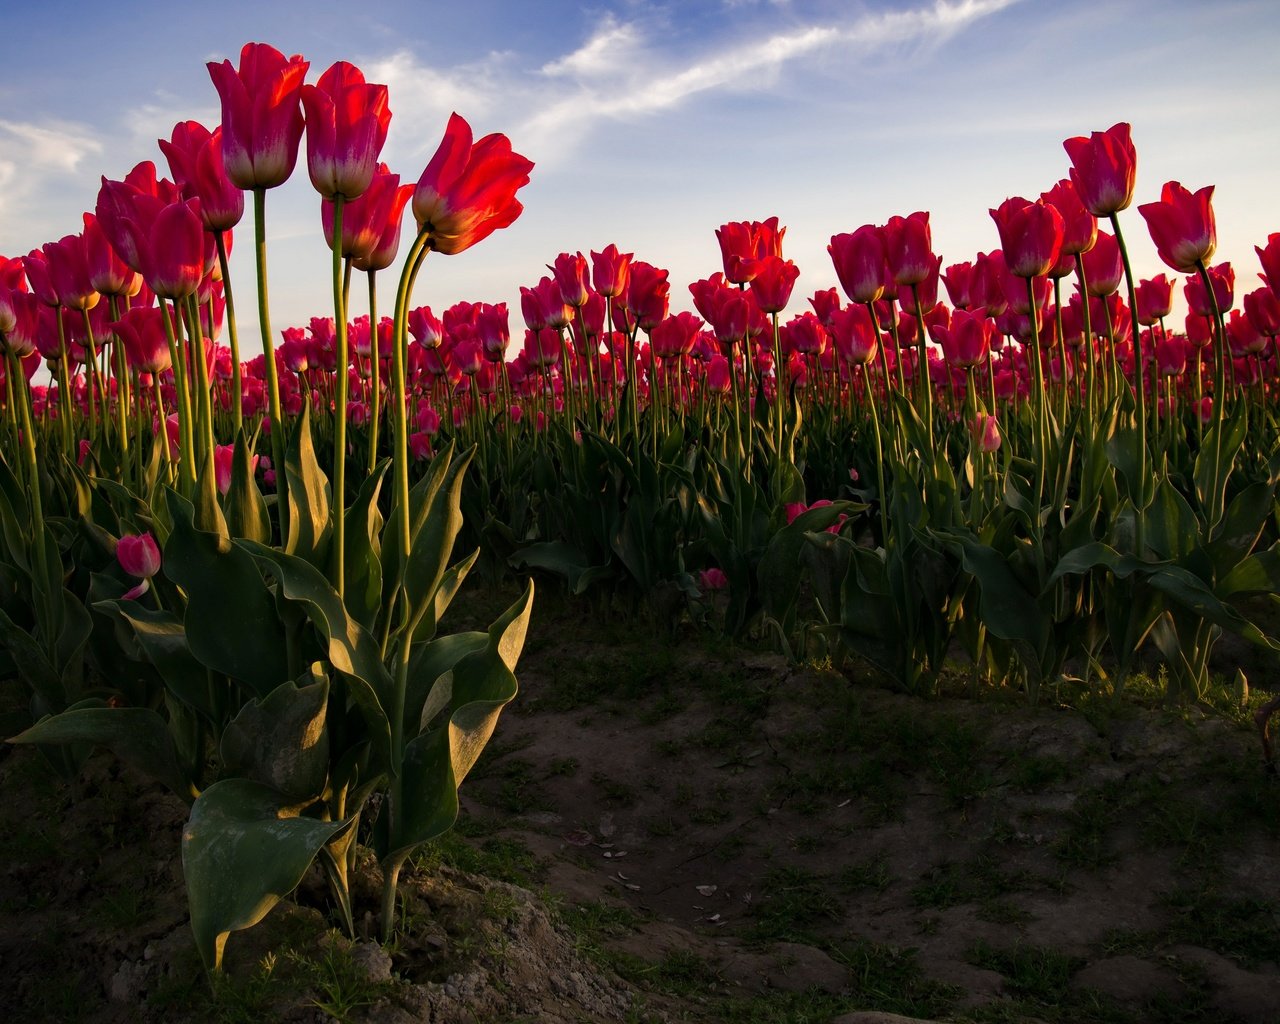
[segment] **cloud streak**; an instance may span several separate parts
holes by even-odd
[[[682,64],[674,63],[662,47],[647,45],[642,29],[635,22],[620,23],[608,15],[583,46],[541,68],[544,77],[573,82],[571,93],[550,94],[521,127],[520,136],[532,139],[536,147],[563,152],[566,144],[584,137],[599,121],[640,117],[673,108],[699,95],[726,89],[756,89],[775,81],[781,70],[805,57],[836,48],[863,53],[910,42],[926,47],[938,45],[973,23],[1007,8],[1019,0],[938,0],[931,6],[864,16],[853,23],[804,26],[778,32],[757,41],[731,43],[693,57]]]

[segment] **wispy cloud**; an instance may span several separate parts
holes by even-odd
[[[88,126],[70,122],[51,121],[40,124],[0,120],[0,140],[6,152],[15,162],[45,171],[53,170],[74,174],[85,157],[100,155],[104,146]]]
[[[543,77],[569,82],[576,86],[570,93],[551,91],[524,124],[521,133],[534,147],[563,152],[566,144],[585,135],[599,120],[637,117],[670,109],[699,94],[732,89],[758,89],[770,85],[785,68],[810,55],[840,47],[844,52],[863,53],[887,46],[913,43],[924,46],[937,46],[972,23],[1007,8],[1019,0],[937,0],[931,6],[866,15],[853,22],[792,27],[753,41],[721,43],[676,62],[661,44],[652,42],[637,22],[620,23],[611,15],[605,17],[581,48],[542,66]]]

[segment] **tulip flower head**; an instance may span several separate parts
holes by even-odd
[[[989,211],[997,226],[1008,270],[1016,277],[1027,278],[1043,276],[1051,269],[1058,258],[1064,237],[1064,219],[1055,207],[1041,201],[1031,202],[1020,197],[1013,197],[1002,203],[999,208]]]
[[[385,142],[391,117],[387,86],[366,83],[363,73],[349,62],[338,61],[322,74],[316,85],[303,85],[300,95],[306,114],[308,168],[313,186],[326,199],[355,199],[364,194],[374,177],[381,148]]]
[[[1188,274],[1210,259],[1216,249],[1216,226],[1211,202],[1214,186],[1206,186],[1193,194],[1176,181],[1170,181],[1163,186],[1160,202],[1138,206],[1139,212],[1144,218],[1161,259],[1174,270]]]
[[[116,550],[117,560],[121,567],[128,575],[138,578],[141,582],[123,595],[125,599],[135,599],[145,593],[148,588],[150,578],[157,574],[161,566],[161,553],[153,536],[149,532],[141,535],[123,535],[117,543]]]
[[[418,181],[412,200],[413,213],[420,231],[429,234],[429,247],[444,254],[456,254],[479,242],[496,230],[511,225],[524,207],[514,196],[528,182],[533,163],[512,150],[509,139],[505,135],[491,134],[474,143],[470,125],[456,113],[451,115],[444,138]]]
[[[1105,132],[1093,132],[1088,138],[1076,137],[1065,140],[1063,144],[1072,162],[1070,177],[1085,209],[1095,217],[1107,217],[1128,207],[1132,200],[1136,174],[1136,152],[1131,140],[1131,125],[1119,122]]]
[[[295,167],[304,124],[300,93],[310,63],[298,55],[287,57],[268,44],[251,42],[242,47],[238,69],[228,60],[206,65],[221,99],[223,160],[227,178],[239,189],[271,188],[285,183]]]

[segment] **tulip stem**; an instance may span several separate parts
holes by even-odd
[[[214,232],[225,303],[225,316],[231,353],[232,387],[232,409],[235,432],[239,433],[243,426],[242,398],[243,394],[243,383],[239,349],[238,330],[224,232],[220,230]]]
[[[371,347],[371,389],[370,412],[369,457],[369,474],[374,473],[378,460],[379,434],[381,411],[380,389],[381,391],[380,366],[381,360],[376,291],[376,269],[367,270],[368,286]]]
[[[274,344],[270,320],[267,278],[265,222],[265,187],[258,186],[253,189],[254,202],[255,252],[259,321],[267,377],[273,465],[276,481],[278,519],[281,543],[286,543],[289,534],[288,525],[287,475],[284,465],[284,449],[283,422]]]
[[[1137,514],[1135,518],[1135,554],[1141,559],[1144,553],[1147,476],[1147,418],[1145,397],[1143,352],[1137,304],[1136,286],[1126,245],[1121,231],[1117,213],[1113,212],[1110,217],[1112,227],[1120,253],[1128,290],[1132,335],[1132,351],[1134,362],[1134,377],[1137,423],[1137,493],[1134,497]]]
[[[332,283],[335,315],[336,377],[337,394],[335,411],[333,489],[333,559],[331,576],[340,599],[345,599],[345,473],[348,391],[348,330],[346,310],[346,283],[342,252],[342,227],[344,196],[338,195],[333,199]]]

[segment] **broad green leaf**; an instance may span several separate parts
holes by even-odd
[[[522,649],[535,589],[530,581],[523,595],[491,626],[485,646],[462,657],[453,665],[446,722],[417,736],[406,745],[404,761],[400,767],[399,804],[393,808],[391,833],[385,836],[384,862],[394,862],[410,851],[451,828],[458,814],[457,788],[471,770],[495,728],[501,709],[515,697],[517,686],[514,669]]]
[[[1219,582],[1215,593],[1224,598],[1236,595],[1257,594],[1280,594],[1280,552],[1274,547],[1255,553],[1242,561]]]
[[[263,783],[295,803],[302,803],[318,797],[323,791],[328,771],[329,739],[326,724],[329,690],[328,678],[321,675],[320,682],[300,687],[292,681],[284,683],[265,698],[248,702],[223,732],[220,748],[225,774]],[[323,668],[318,664],[313,667],[313,673]]]
[[[464,657],[485,647],[488,642],[488,634],[480,630],[443,636],[423,644],[416,645],[411,653],[406,690],[405,722],[418,722],[423,729],[445,705],[432,706],[430,702],[437,680],[450,671]]]
[[[174,528],[164,549],[163,570],[167,577],[186,591],[188,602],[184,620],[190,652],[207,668],[247,684],[259,696],[265,696],[290,677],[285,631],[276,612],[275,602],[253,558],[238,544],[218,535],[196,530],[192,524],[192,505],[169,488],[165,493]]]
[[[184,625],[171,612],[148,609],[135,601],[110,600],[97,602],[95,607],[126,625],[132,632],[145,656],[160,674],[171,693],[211,721],[215,717],[208,690],[208,671],[191,652]]]
[[[472,553],[453,565],[446,572],[435,592],[434,598],[431,606],[421,619],[414,633],[414,643],[430,640],[433,638],[440,622],[479,556],[481,550],[477,548]]]
[[[447,465],[437,486],[428,491],[427,498],[417,510],[410,551],[402,577],[402,584],[409,608],[407,627],[410,636],[431,606],[435,592],[447,568],[456,537],[462,526],[461,495],[464,476],[474,454],[474,447]]]
[[[367,629],[373,630],[383,601],[383,575],[381,535],[383,520],[378,507],[378,498],[390,463],[384,459],[373,472],[364,479],[356,498],[345,514],[344,569],[344,596],[348,610]]]
[[[585,592],[593,583],[611,577],[613,570],[609,564],[591,566],[585,555],[576,547],[563,541],[542,541],[523,546],[510,556],[508,563],[513,566],[540,569],[555,573],[566,580],[570,593],[576,596]]]
[[[363,627],[347,613],[340,597],[320,571],[303,559],[247,541],[237,544],[277,580],[284,598],[301,606],[307,617],[323,636],[329,661],[336,669],[349,677],[352,696],[361,708],[375,746],[385,763],[390,751],[390,728],[386,710],[389,706],[390,680],[377,643]]]
[[[304,402],[303,410],[289,437],[284,460],[288,503],[288,535],[285,546],[285,553],[305,559],[317,568],[324,569],[332,529],[330,483],[317,462],[313,445],[308,402]]]
[[[215,453],[211,448],[207,453],[199,474],[193,500],[193,524],[195,529],[227,538],[230,536],[225,518],[219,502],[216,474]]]
[[[156,711],[145,708],[84,707],[71,710],[44,719],[8,741],[15,744],[42,744],[59,745],[85,743],[108,748],[122,760],[160,782],[188,802],[194,796],[191,784],[179,767],[168,725]]]
[[[299,817],[287,798],[260,783],[244,779],[227,779],[210,786],[197,798],[183,834],[182,860],[195,943],[208,970],[220,971],[226,939],[232,931],[247,929],[260,922],[275,904],[296,887],[321,848],[348,826],[350,822],[325,822]]]
[[[231,479],[225,498],[225,515],[230,536],[264,543],[271,543],[271,524],[265,500],[256,482],[249,446],[242,430],[236,436]]]

